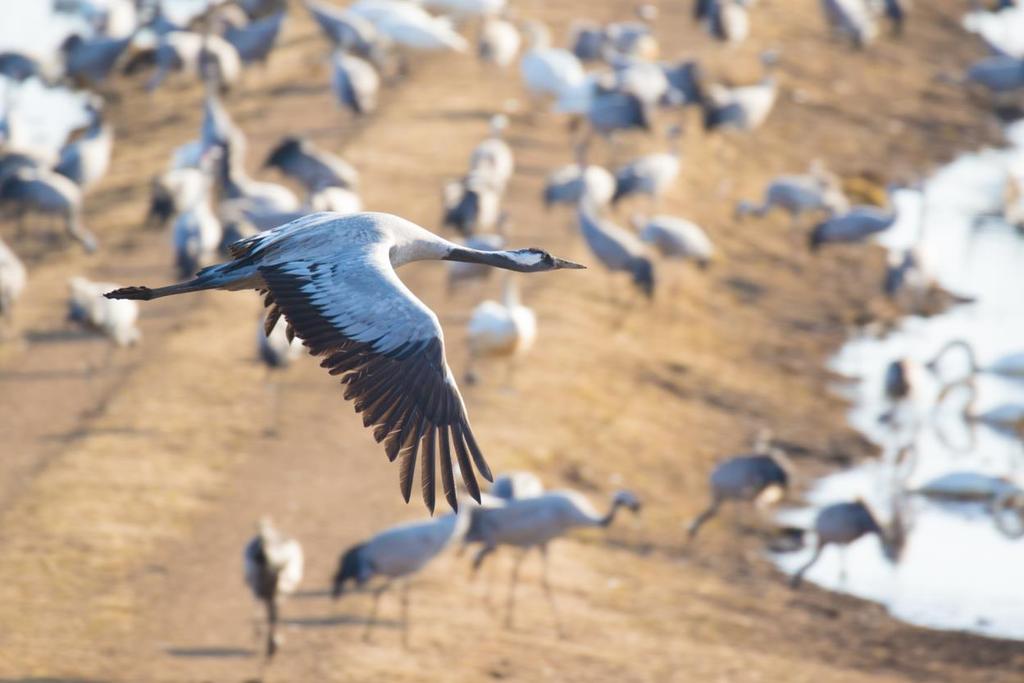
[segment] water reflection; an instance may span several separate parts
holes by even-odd
[[[896,196],[905,217],[879,241],[893,251],[917,246],[929,271],[945,289],[973,297],[975,301],[930,318],[911,316],[883,337],[864,333],[849,340],[832,361],[834,371],[861,381],[843,387],[853,405],[849,415],[852,425],[883,449],[882,459],[819,480],[807,495],[812,508],[783,512],[782,523],[810,528],[816,509],[833,502],[862,498],[886,525],[898,517],[907,534],[900,563],[888,563],[875,540],[862,538],[846,549],[847,579],[840,582],[842,553],[828,550],[805,578],[823,586],[883,603],[895,617],[920,625],[1024,639],[1024,595],[1019,582],[1024,573],[1024,525],[1018,511],[1024,499],[1024,454],[1019,433],[1013,427],[998,429],[978,419],[965,419],[965,409],[973,390],[976,401],[969,411],[975,418],[994,409],[1007,413],[1024,408],[1024,380],[983,372],[939,401],[945,380],[971,374],[966,354],[947,354],[932,373],[925,367],[950,340],[965,339],[977,353],[977,365],[984,367],[1005,356],[1024,352],[1024,239],[1008,225],[991,219],[979,224],[978,215],[989,214],[1001,201],[1009,167],[1024,165],[1024,123],[1010,128],[1011,148],[968,155],[945,167],[927,183],[924,194],[926,223],[922,232],[913,204],[922,201],[922,194],[906,192]],[[902,397],[886,397],[886,375],[890,362],[904,358],[912,388]],[[777,556],[780,567],[791,573],[809,558],[810,550]],[[916,456],[897,465],[897,453],[911,444]]]

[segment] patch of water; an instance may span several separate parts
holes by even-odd
[[[953,393],[936,409],[940,382],[921,368],[913,396],[899,413],[901,426],[878,420],[891,407],[884,395],[884,374],[889,361],[906,356],[923,366],[948,340],[965,339],[975,348],[981,366],[1024,348],[1024,237],[996,219],[978,223],[978,217],[999,205],[1010,168],[1024,166],[1024,126],[1023,122],[1008,129],[1009,148],[965,155],[936,173],[926,184],[924,193],[902,192],[896,198],[902,218],[879,242],[891,249],[903,249],[919,241],[929,270],[947,290],[974,297],[976,301],[930,318],[910,316],[884,337],[855,336],[833,357],[832,369],[859,381],[848,388],[851,424],[882,449],[883,458],[822,479],[807,494],[812,507],[780,514],[785,523],[811,528],[816,509],[827,504],[861,497],[885,520],[891,518],[898,491],[915,491],[944,475],[973,486],[1003,487],[1000,478],[1024,487],[1024,448],[1017,438],[982,425],[969,426],[961,416],[965,395]],[[824,587],[883,603],[897,619],[935,628],[965,630],[993,636],[1024,639],[1024,540],[1015,540],[997,530],[987,502],[944,502],[912,493],[904,499],[904,523],[909,525],[906,545],[899,564],[888,563],[876,538],[863,538],[846,549],[846,580],[841,580],[841,551],[830,547],[805,578]],[[1024,381],[979,375],[976,413],[1001,405],[1024,405]],[[965,355],[952,351],[939,367],[947,380],[967,373]],[[917,444],[917,461],[909,473],[893,465],[898,448],[912,440]],[[782,570],[793,573],[811,555],[808,551],[775,557]]]

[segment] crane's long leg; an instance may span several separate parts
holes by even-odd
[[[699,514],[690,524],[688,528],[688,540],[693,540],[696,536],[703,524],[717,514],[722,502],[721,498],[715,496],[709,507]]]
[[[475,574],[479,569],[485,558],[496,550],[496,546],[492,544],[485,545],[479,550],[474,558],[472,565],[472,570]]]
[[[565,637],[565,633],[560,616],[559,612],[549,580],[549,562],[548,545],[539,546],[542,558],[542,565],[541,584],[555,620],[557,632],[560,637]]]
[[[846,546],[842,545],[839,549],[840,553],[840,570],[839,581],[841,585],[845,585],[847,581],[847,567]]]
[[[276,596],[275,595],[266,600],[267,620],[268,625],[265,654],[265,659],[268,661],[272,659],[277,649],[278,641],[276,631],[278,615]]]
[[[518,579],[520,567],[529,549],[521,549],[515,559],[510,579],[507,602],[506,617],[506,628],[513,628],[515,598],[515,590]]]
[[[409,649],[409,594],[411,579],[406,579],[403,583],[401,594],[401,609],[402,631],[402,643],[404,648]]]
[[[275,437],[279,435],[279,414],[280,402],[279,398],[280,388],[273,375],[273,369],[267,366],[265,377],[265,384],[269,399],[269,419],[267,427],[264,431],[264,435],[268,437]]]
[[[380,600],[383,592],[390,586],[390,583],[386,583],[375,590],[371,610],[363,636],[363,642],[370,642],[372,631],[376,623]]]
[[[823,551],[824,545],[821,541],[818,541],[814,553],[807,563],[800,568],[793,576],[790,583],[791,588],[796,589],[800,587],[805,572],[818,561]]]

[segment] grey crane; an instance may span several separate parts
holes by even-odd
[[[726,501],[771,503],[781,499],[787,491],[790,483],[790,476],[787,470],[788,466],[781,451],[770,448],[768,443],[760,443],[755,446],[755,452],[732,457],[720,463],[713,469],[709,479],[712,499],[710,505],[690,522],[688,529],[688,539],[693,540],[703,525],[716,514]]]
[[[816,540],[815,550],[808,562],[801,566],[791,579],[790,584],[794,589],[800,587],[804,575],[819,559],[825,547],[829,545],[837,545],[842,549],[865,535],[873,534],[877,535],[887,556],[893,559],[898,550],[889,540],[885,531],[865,503],[860,500],[851,502],[843,502],[827,505],[820,510],[815,518],[814,529]]]
[[[622,271],[629,273],[635,286],[648,298],[653,298],[655,283],[654,267],[643,243],[635,236],[606,219],[600,217],[585,197],[580,203],[577,213],[579,228],[590,249],[610,272]]]
[[[12,206],[21,219],[27,212],[62,216],[68,234],[82,245],[87,252],[94,252],[98,246],[97,238],[87,229],[82,220],[82,197],[80,189],[72,181],[61,175],[43,168],[23,168],[0,180],[0,205]]]
[[[34,77],[42,77],[42,72],[40,66],[37,60],[23,53],[11,51],[2,51],[0,54],[0,75],[18,82],[23,82]]]
[[[674,259],[694,261],[700,268],[707,268],[714,255],[714,247],[704,230],[693,222],[680,218],[664,215],[656,215],[648,218],[641,215],[635,215],[632,219],[633,225],[642,241],[654,245],[663,256]]]
[[[569,49],[580,61],[594,61],[602,59],[605,53],[606,37],[604,27],[592,21],[574,21],[570,27]]]
[[[892,401],[899,401],[908,398],[912,393],[916,384],[919,373],[919,365],[912,358],[902,357],[890,361],[886,368],[883,384],[885,396]]]
[[[452,462],[453,446],[466,487],[476,499],[480,495],[472,465],[489,481],[492,477],[471,429],[461,395],[445,360],[443,334],[436,316],[398,278],[394,269],[413,261],[434,260],[477,262],[524,273],[584,267],[555,257],[539,249],[486,252],[458,246],[398,216],[376,213],[346,215],[315,213],[230,245],[231,261],[202,270],[193,281],[157,288],[131,287],[107,293],[110,298],[145,300],[210,289],[255,289],[266,295],[269,331],[282,314],[313,355],[324,356],[321,365],[344,381],[346,398],[353,401],[366,426],[374,426],[374,436],[392,461],[400,456],[400,478],[403,498],[409,499],[417,456],[421,457],[424,502],[433,510],[435,463],[438,457],[445,496],[452,507],[457,509]]]
[[[587,105],[584,114],[591,130],[607,137],[619,131],[636,129],[650,130],[652,126],[654,104],[646,101],[634,93],[624,91],[616,87],[608,88],[597,86]]]
[[[728,88],[719,84],[712,84],[706,88],[703,103],[703,124],[705,130],[732,129],[743,131],[752,131],[763,124],[773,109],[778,95],[778,85],[774,73],[778,59],[775,51],[765,51],[760,57],[765,72],[761,80],[755,84]]]
[[[489,175],[490,184],[502,195],[514,171],[514,157],[511,147],[504,138],[504,132],[508,126],[508,118],[503,113],[491,117],[489,124],[489,135],[474,148],[471,154],[469,162],[469,169],[471,174],[475,172],[482,173]]]
[[[750,30],[750,19],[744,3],[739,0],[711,0],[702,4],[706,6],[703,19],[706,31],[716,40],[729,43],[741,43],[748,37]]]
[[[332,59],[332,89],[340,104],[359,116],[373,112],[376,108],[380,83],[380,79],[374,66],[369,62],[359,57],[338,51]]]
[[[265,62],[275,44],[281,28],[286,12],[282,10],[275,14],[259,19],[241,27],[228,26],[224,34],[225,40],[234,47],[243,64],[247,64],[255,62]]]
[[[736,209],[736,217],[742,217],[751,214],[761,218],[776,208],[784,210],[790,214],[793,228],[797,227],[801,218],[804,213],[824,212],[830,214],[845,213],[849,208],[849,202],[839,186],[837,179],[822,169],[813,169],[810,173],[799,175],[788,175],[780,176],[771,181],[765,190],[763,199],[760,206],[748,201],[738,202]]]
[[[305,5],[324,35],[339,50],[352,51],[364,57],[370,58],[375,46],[381,38],[374,24],[359,14],[323,3],[306,0]]]
[[[172,237],[175,249],[177,273],[183,279],[193,276],[201,266],[208,265],[215,256],[224,236],[223,226],[211,203],[211,193],[213,182],[211,175],[212,158],[208,156],[203,159],[204,169],[182,169],[171,174],[171,192],[175,198],[174,203],[178,212],[173,224]]]
[[[65,146],[61,151],[60,159],[54,170],[77,184],[84,192],[95,186],[104,176],[109,166],[113,143],[113,132],[111,127],[104,123],[100,109],[101,103],[96,98],[86,104],[86,111],[89,121],[81,137]]]
[[[615,204],[625,197],[636,194],[645,194],[656,200],[660,198],[677,178],[681,168],[681,155],[680,148],[682,133],[682,126],[672,125],[667,132],[668,151],[644,155],[617,170],[615,174],[616,182],[616,189],[611,201]]]
[[[616,185],[614,176],[602,166],[588,165],[586,159],[586,145],[576,145],[576,161],[553,171],[546,179],[543,197],[546,209],[555,204],[566,204],[577,207],[583,197],[587,197],[590,202],[599,207],[607,206],[614,194]]]
[[[340,157],[318,147],[308,140],[300,137],[288,136],[272,149],[264,163],[264,168],[273,167],[302,184],[307,192],[314,193],[326,187],[338,187],[355,190],[358,186],[359,180],[358,171],[350,164]]]
[[[291,212],[299,209],[299,201],[290,189],[282,185],[252,179],[247,173],[242,156],[233,144],[220,144],[219,148],[219,160],[217,176],[222,192],[222,199],[231,200],[243,200],[255,211],[270,213],[279,212]]]
[[[1019,439],[1024,439],[1024,403],[1011,401],[998,404],[992,407],[980,411],[975,407],[978,396],[978,388],[974,377],[967,378],[952,382],[943,387],[936,399],[936,410],[946,401],[947,397],[957,389],[964,387],[967,391],[967,399],[961,410],[962,419],[970,426],[981,424],[1005,435]]]
[[[481,545],[473,560],[474,571],[478,570],[484,560],[500,546],[510,546],[519,549],[514,565],[509,588],[506,623],[510,628],[514,619],[515,590],[521,563],[531,549],[538,548],[543,560],[542,585],[556,619],[558,614],[548,577],[548,546],[551,541],[564,535],[574,528],[587,527],[609,527],[615,519],[619,509],[625,508],[635,513],[641,510],[641,500],[633,493],[624,490],[616,493],[607,512],[601,515],[582,494],[574,491],[554,491],[527,498],[509,500],[504,506],[472,508],[469,527],[464,538],[466,544],[476,543]],[[561,631],[560,620],[557,627]]]
[[[677,93],[676,98],[679,104],[689,105],[701,103],[704,99],[703,90],[703,73],[699,63],[695,60],[685,59],[677,62],[662,63],[660,66],[668,80],[670,91]]]
[[[967,373],[963,379],[979,374],[990,374],[1009,380],[1024,380],[1024,352],[1011,353],[1000,357],[989,363],[983,364],[979,362],[977,355],[972,345],[966,339],[955,339],[946,343],[925,366],[929,371],[937,377],[941,377],[942,361],[950,353],[958,349],[966,356],[967,364]]]
[[[60,47],[60,53],[63,59],[65,77],[78,82],[93,86],[103,83],[106,79],[119,59],[135,36],[114,39],[102,37],[86,39],[78,34],[72,34],[65,39]]]
[[[1024,58],[1019,58],[1003,55],[999,55],[983,59],[975,63],[968,68],[962,79],[952,79],[957,83],[962,83],[970,87],[983,89],[996,98],[1003,98],[1015,96],[1024,89]]]
[[[469,519],[465,512],[457,514],[447,514],[434,519],[404,523],[377,534],[366,541],[350,547],[341,555],[333,581],[332,595],[336,599],[342,597],[349,582],[361,587],[377,576],[383,580],[373,591],[373,607],[364,632],[364,640],[369,640],[376,620],[381,595],[396,581],[402,582],[401,596],[403,645],[408,645],[409,629],[409,589],[413,577],[454,542],[464,535]]]
[[[816,225],[809,235],[809,245],[812,250],[818,250],[823,244],[838,243],[859,243],[892,227],[898,218],[898,212],[894,210],[887,210],[872,206],[861,205],[853,207],[846,212],[832,217]]]
[[[860,48],[867,47],[877,36],[878,31],[872,11],[868,4],[867,0],[821,0],[821,6],[827,23],[833,34],[839,35],[851,41],[854,46]]]
[[[443,225],[453,227],[464,236],[469,236],[481,231],[486,231],[496,228],[502,220],[501,193],[494,174],[488,166],[471,171],[461,179],[447,183],[443,189],[443,204],[444,208]]]
[[[273,524],[269,518],[262,518],[259,523],[257,535],[246,544],[243,555],[245,581],[256,599],[264,604],[266,611],[267,630],[265,652],[267,661],[274,656],[281,641],[276,631],[278,616],[280,596],[289,594],[295,591],[302,579],[304,567],[304,558],[302,548],[298,541],[284,536]]]
[[[26,270],[23,264],[14,252],[0,238],[0,323],[8,323],[11,319],[14,306],[24,289],[26,284]],[[0,333],[5,333],[4,329],[0,328]]]

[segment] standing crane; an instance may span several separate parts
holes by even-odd
[[[282,535],[268,518],[262,518],[259,523],[257,535],[246,544],[243,555],[245,581],[256,599],[266,605],[267,633],[264,657],[269,660],[274,656],[281,641],[276,631],[280,596],[293,593],[303,578],[304,560],[302,548],[298,541]]]

